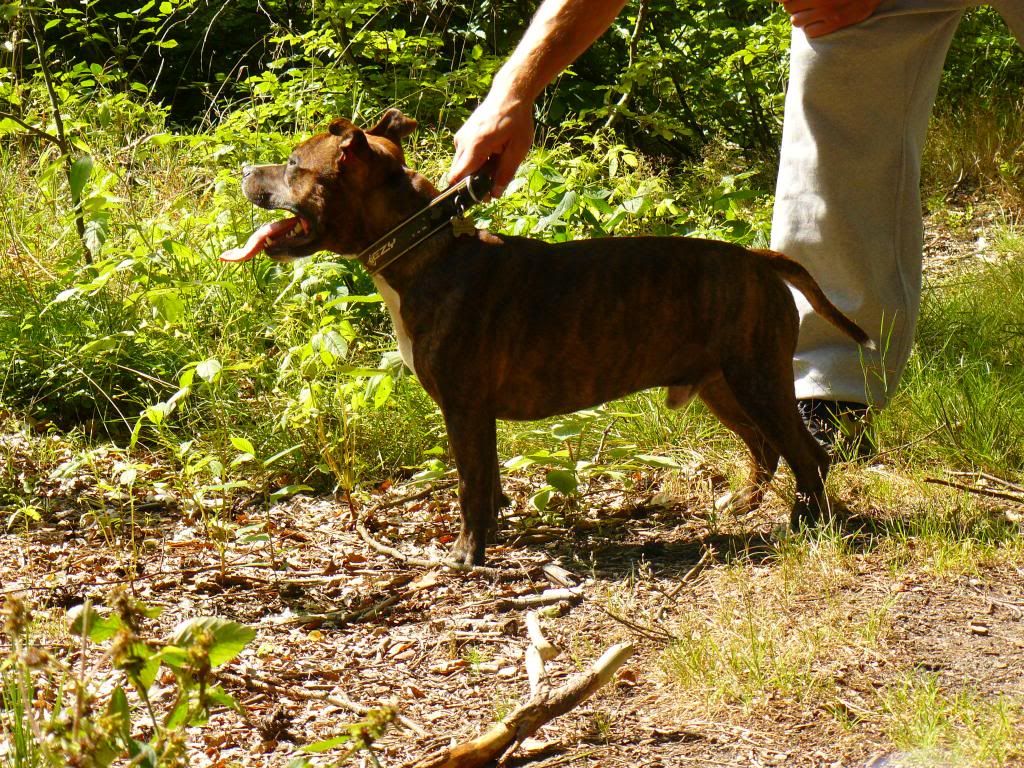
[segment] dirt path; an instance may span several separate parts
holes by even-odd
[[[724,522],[696,513],[707,499],[678,497],[668,506],[647,506],[656,485],[633,497],[609,485],[607,506],[574,518],[572,526],[521,528],[513,518],[491,557],[493,565],[530,574],[508,582],[409,567],[369,547],[353,528],[348,505],[330,498],[296,498],[266,510],[241,505],[233,510],[222,552],[199,521],[155,504],[135,535],[141,551],[133,558],[125,534],[95,525],[96,498],[57,485],[51,489],[55,503],[41,524],[0,538],[0,579],[5,593],[27,593],[53,617],[88,597],[102,604],[116,581],[129,585],[139,599],[165,609],[152,628],[158,636],[192,615],[220,615],[258,628],[257,638],[230,669],[226,685],[246,707],[247,719],[226,711],[189,735],[193,765],[285,766],[303,744],[336,735],[356,717],[337,701],[343,696],[369,707],[392,701],[425,735],[393,727],[379,744],[380,764],[394,767],[450,740],[475,736],[526,696],[524,609],[513,602],[556,585],[539,568],[555,562],[579,578],[583,600],[551,605],[542,620],[547,637],[564,651],[548,668],[557,681],[585,667],[613,642],[632,641],[638,651],[613,684],[576,710],[543,728],[534,754],[516,763],[537,766],[863,766],[876,757],[897,753],[883,694],[914,673],[931,674],[945,690],[966,690],[983,699],[1024,698],[1024,572],[1009,559],[970,575],[927,573],[924,559],[894,569],[890,552],[872,536],[837,553],[823,544],[785,552],[774,531],[786,511],[777,499],[754,518]],[[403,505],[381,507],[367,520],[373,536],[416,556],[439,556],[456,523],[455,499],[449,487]],[[782,619],[759,624],[761,664],[772,672],[753,680],[749,644],[732,645],[761,604]],[[702,649],[702,636],[733,655],[724,668],[708,649],[685,681],[669,648]],[[274,542],[245,540],[246,528],[269,519]],[[523,511],[529,483],[513,479],[514,510]],[[786,638],[804,637],[809,628],[818,639],[808,649],[793,651]],[[49,639],[59,647],[73,642],[58,633]],[[362,505],[361,514],[399,491]],[[878,626],[866,631],[865,617],[876,617]],[[708,550],[702,571],[691,571]],[[300,616],[330,613],[328,620]]]

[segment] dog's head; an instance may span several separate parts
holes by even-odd
[[[377,125],[365,131],[343,118],[334,119],[326,131],[303,142],[296,147],[285,164],[246,166],[243,170],[242,190],[250,201],[263,208],[288,211],[295,215],[266,224],[250,237],[245,246],[225,253],[221,258],[228,261],[244,261],[263,251],[274,260],[306,256],[323,249],[348,256],[357,253],[436,194],[436,190],[424,178],[405,167],[401,142],[418,124],[395,109],[387,111]]]

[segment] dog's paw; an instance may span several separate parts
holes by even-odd
[[[803,529],[815,529],[835,522],[835,511],[828,497],[797,492],[794,504],[791,511],[790,520],[790,527],[793,532],[797,532]]]
[[[742,515],[752,512],[760,506],[764,495],[764,489],[757,486],[747,485],[735,491],[731,491],[717,498],[714,503],[714,509],[718,514]]]
[[[451,550],[450,559],[457,563],[467,566],[479,565],[483,565],[485,560],[485,544],[481,541],[477,542],[477,537],[463,533],[459,535]]]

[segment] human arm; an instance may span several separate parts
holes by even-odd
[[[545,0],[537,11],[522,39],[509,59],[497,73],[487,96],[455,135],[456,152],[449,174],[449,182],[454,182],[479,169],[492,155],[497,157],[493,175],[492,195],[499,196],[511,180],[533,142],[533,104],[540,92],[594,42],[610,25],[625,4],[625,0]]]
[[[780,0],[785,9],[789,13],[792,25],[803,30],[809,38],[819,37],[862,21],[873,15],[881,0]]]

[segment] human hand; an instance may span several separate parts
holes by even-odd
[[[533,142],[534,128],[531,102],[494,96],[493,90],[491,95],[481,103],[455,135],[454,140],[456,151],[448,176],[448,182],[452,184],[478,170],[492,157],[496,157],[491,193],[492,197],[499,197],[513,178],[516,170],[528,152]]]
[[[860,22],[871,16],[882,0],[780,0],[785,9],[789,13],[792,25],[803,30],[809,38],[819,37]]]

